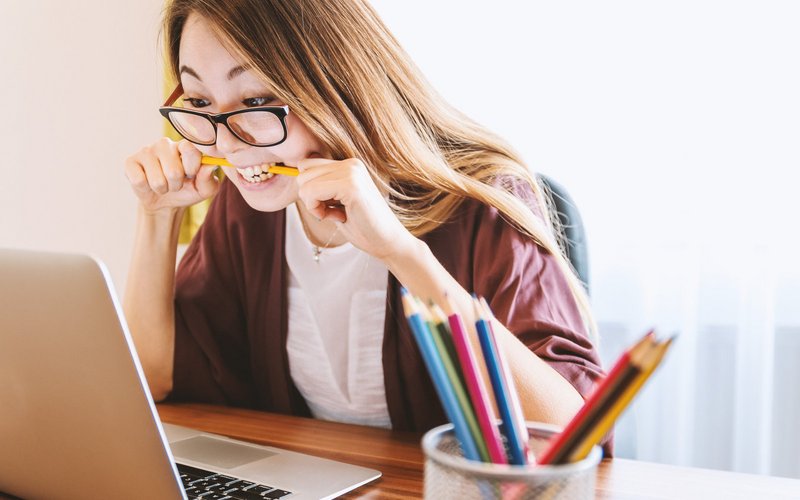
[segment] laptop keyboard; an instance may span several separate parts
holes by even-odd
[[[186,465],[177,463],[177,468],[185,490],[189,499],[214,500],[238,500],[279,499],[288,496],[291,492],[270,486],[248,481]]]

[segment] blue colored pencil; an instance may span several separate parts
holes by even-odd
[[[520,412],[518,400],[515,400],[513,380],[506,378],[499,350],[493,337],[490,326],[484,316],[481,305],[477,298],[473,298],[477,332],[489,376],[494,392],[501,420],[503,424],[501,430],[506,438],[509,456],[509,463],[516,465],[526,465],[528,461],[527,455],[528,445],[527,432],[522,433],[519,424]]]
[[[432,338],[432,334],[421,318],[414,300],[404,287],[401,291],[403,305],[405,314],[422,355],[423,360],[430,375],[437,393],[449,420],[453,423],[455,435],[461,446],[464,457],[476,461],[482,461],[477,448],[471,434],[468,423],[451,386],[442,361]]]
[[[484,297],[479,297],[479,301],[486,316],[487,322],[498,357],[503,376],[509,389],[511,408],[517,433],[520,439],[523,454],[526,458],[527,462],[536,461],[529,447],[530,436],[520,402],[518,392],[515,385],[510,367],[506,359],[502,350],[497,346],[497,337],[494,328],[494,322],[496,319]]]

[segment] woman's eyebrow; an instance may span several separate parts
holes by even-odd
[[[248,70],[245,66],[241,65],[235,67],[228,72],[227,79],[231,80],[235,78]]]
[[[202,81],[202,80],[198,74],[191,68],[185,65],[181,65],[179,69],[179,74],[181,74],[185,73],[195,78],[200,81]]]
[[[228,80],[231,80],[248,71],[247,67],[243,65],[240,65],[233,68],[228,72],[227,77]],[[179,73],[181,74],[185,73],[193,77],[202,82],[202,79],[196,71],[189,67],[185,65],[181,65],[179,69]]]

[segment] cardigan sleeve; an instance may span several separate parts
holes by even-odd
[[[603,376],[597,351],[590,339],[578,306],[563,272],[554,256],[508,223],[495,208],[483,207],[478,210],[478,222],[475,227],[473,266],[475,292],[485,297],[496,317],[532,351],[571,383],[585,400],[594,386]],[[515,186],[516,195],[529,204],[534,203],[532,191]]]
[[[475,231],[473,253],[474,292],[485,297],[498,320],[534,353],[555,370],[574,387],[584,400],[588,398],[595,386],[604,376],[596,346],[591,342],[577,302],[562,269],[553,255],[509,224],[496,209],[483,206],[480,210]],[[601,442],[605,456],[613,456],[613,433],[609,433]],[[535,203],[532,191],[515,186],[516,194],[528,204]],[[535,212],[540,213],[537,206],[532,206]]]
[[[245,324],[240,288],[235,277],[240,273],[228,235],[227,213],[230,195],[230,183],[225,182],[212,203],[205,221],[189,246],[177,270],[174,304],[175,310],[175,345],[172,399],[218,404],[245,405],[252,399]]]
[[[465,200],[450,220],[423,238],[442,264],[465,289],[486,298],[494,314],[502,324],[536,355],[554,369],[586,399],[604,375],[596,347],[590,339],[576,300],[573,295],[566,277],[555,257],[512,225],[494,208],[475,200]],[[541,213],[531,188],[515,180],[502,179],[497,182],[532,208],[537,216]],[[607,457],[613,453],[611,436],[607,436],[602,443]]]

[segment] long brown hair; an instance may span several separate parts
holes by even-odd
[[[166,8],[163,27],[166,37],[169,64],[176,81],[179,76],[179,52],[182,29],[191,12],[205,17],[230,51],[261,77],[300,120],[312,131],[337,159],[356,157],[364,161],[378,187],[389,194],[391,208],[407,229],[418,237],[445,223],[465,198],[472,198],[497,208],[510,223],[555,256],[568,280],[590,333],[596,332],[585,291],[563,254],[553,226],[556,222],[534,174],[505,142],[449,105],[430,86],[370,5],[365,0],[172,0]],[[509,179],[531,185],[543,217],[505,188]]]

